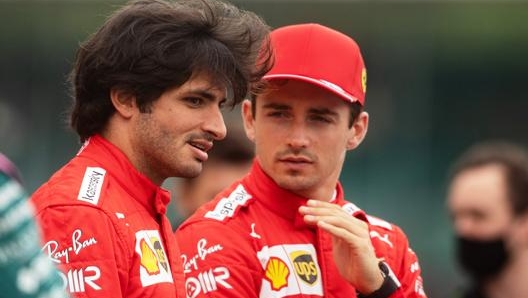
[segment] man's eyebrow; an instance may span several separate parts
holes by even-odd
[[[284,110],[288,110],[292,108],[288,105],[275,103],[268,103],[263,106],[263,108],[267,109]]]
[[[335,111],[327,108],[310,108],[309,111],[309,113],[324,115],[336,116],[340,115]]]
[[[196,95],[204,98],[210,101],[212,101],[216,99],[216,97],[214,93],[210,91],[210,88],[197,88],[195,89],[187,90],[185,93],[185,95]],[[226,100],[225,94],[224,94],[221,99],[222,100]]]

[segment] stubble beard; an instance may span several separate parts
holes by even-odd
[[[137,129],[136,136],[138,148],[143,156],[144,162],[143,166],[145,171],[152,177],[163,180],[172,177],[193,178],[199,175],[202,169],[202,165],[200,161],[195,160],[190,156],[186,147],[186,143],[180,144],[170,131],[164,129],[149,115],[144,115]]]

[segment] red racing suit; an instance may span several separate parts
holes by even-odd
[[[176,233],[184,266],[187,297],[258,297],[262,298],[279,297],[357,297],[356,290],[338,272],[332,254],[332,242],[330,234],[304,223],[298,209],[307,200],[281,188],[263,171],[256,160],[249,174],[222,192],[212,201],[203,206],[190,218],[180,226]],[[372,242],[378,258],[383,258],[392,270],[401,286],[389,297],[394,298],[425,298],[417,257],[409,247],[407,239],[401,229],[385,221],[368,215],[351,203],[344,200],[342,187],[338,182],[335,202],[352,215],[368,223]]]
[[[112,298],[161,297],[165,298],[184,297],[184,291],[177,296],[177,291],[183,288],[183,278],[177,245],[169,221],[165,215],[166,207],[170,199],[169,193],[138,172],[120,150],[100,136],[96,135],[87,140],[77,155],[54,175],[33,194],[32,198],[43,235],[43,250],[61,269],[63,282],[73,297],[97,297]]]

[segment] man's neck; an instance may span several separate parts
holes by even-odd
[[[528,249],[527,249],[511,260],[507,266],[499,276],[486,284],[484,288],[488,298],[502,298],[506,297],[511,298],[524,298],[528,297],[528,284],[527,280],[528,274]]]

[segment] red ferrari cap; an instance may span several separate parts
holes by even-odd
[[[272,69],[264,76],[264,80],[283,79],[294,79],[307,82],[328,90],[350,102],[358,102],[364,106],[366,87],[366,68],[358,45],[352,38],[340,32],[318,24],[301,24],[282,27],[275,30],[271,33],[271,43],[274,51],[275,63]]]

